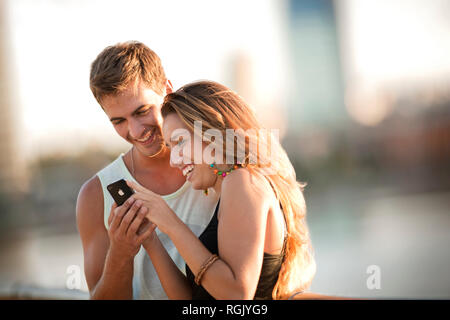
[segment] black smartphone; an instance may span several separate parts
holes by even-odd
[[[121,179],[117,181],[108,185],[107,188],[117,205],[120,206],[133,194],[134,194],[134,190],[133,190],[127,185],[125,179]]]

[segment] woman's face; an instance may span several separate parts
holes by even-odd
[[[178,167],[182,172],[186,179],[191,182],[193,188],[200,190],[213,187],[216,181],[217,177],[214,173],[212,168],[208,164],[203,162],[203,151],[206,147],[208,145],[199,138],[197,142],[201,142],[201,150],[197,150],[197,152],[201,152],[201,163],[194,164],[194,135],[183,122],[176,113],[171,113],[164,118],[162,129],[164,139],[166,143],[171,149],[171,155],[170,162],[172,167]],[[198,154],[196,159],[200,159],[200,155]]]

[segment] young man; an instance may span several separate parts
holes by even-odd
[[[126,42],[105,48],[91,65],[90,86],[93,93],[119,135],[132,145],[131,149],[99,172],[82,186],[77,201],[77,223],[83,245],[85,274],[90,293],[92,299],[167,299],[153,266],[157,261],[151,261],[145,251],[145,241],[152,233],[140,202],[126,203],[118,209],[106,188],[108,184],[120,179],[135,181],[156,193],[160,194],[179,217],[199,236],[211,219],[218,199],[213,193],[206,197],[201,191],[192,189],[180,170],[170,166],[170,152],[165,146],[161,130],[162,120],[160,109],[165,95],[172,91],[171,83],[166,78],[160,59],[151,49],[139,42]],[[184,271],[184,262],[171,241],[166,235],[156,230],[157,235],[178,267]]]

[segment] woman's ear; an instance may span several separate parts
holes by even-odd
[[[166,94],[169,94],[173,92],[173,86],[170,80],[167,80],[166,83]]]

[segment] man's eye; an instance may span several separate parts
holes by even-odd
[[[147,108],[147,109],[140,111],[136,114],[140,115],[144,115],[149,113],[148,112],[150,111],[150,108]]]
[[[114,124],[112,125],[117,125],[123,122],[123,120],[116,120],[112,122]]]

